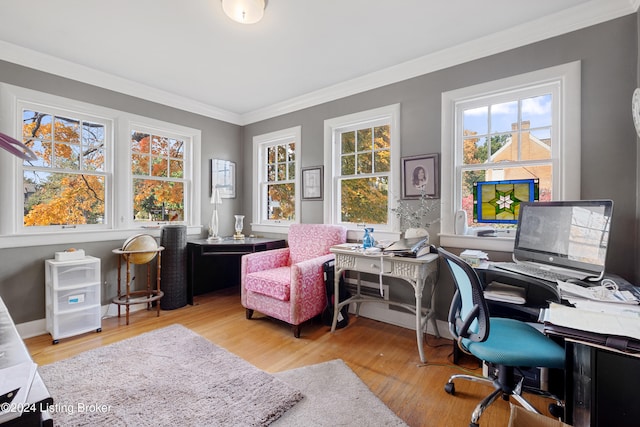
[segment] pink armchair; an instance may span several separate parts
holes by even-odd
[[[326,305],[326,297],[322,265],[335,257],[328,251],[331,246],[346,242],[347,230],[341,226],[318,224],[292,224],[289,229],[287,248],[278,249],[244,255],[241,262],[241,301],[246,310],[246,318],[251,320],[254,310],[291,324],[294,336],[300,338],[300,325],[307,320],[321,313]]]

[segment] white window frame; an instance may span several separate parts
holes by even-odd
[[[255,174],[252,178],[254,196],[252,206],[252,215],[253,221],[251,225],[253,232],[287,233],[289,225],[300,222],[301,208],[301,182],[300,178],[301,168],[301,148],[302,144],[301,131],[301,126],[296,126],[290,128],[259,135],[253,136],[253,173]],[[293,221],[279,220],[273,220],[266,218],[263,214],[266,210],[267,199],[266,188],[266,167],[267,163],[266,156],[266,149],[270,146],[290,143],[295,141],[295,177],[294,181],[295,189],[295,218]]]
[[[19,140],[22,134],[22,105],[40,105],[44,109],[62,110],[86,116],[102,118],[110,123],[112,139],[104,144],[112,150],[106,155],[105,172],[108,176],[105,194],[109,201],[105,206],[105,227],[98,229],[59,229],[27,233],[22,230],[23,183],[22,160],[0,149],[0,205],[2,209],[0,216],[0,248],[26,247],[47,244],[74,244],[99,241],[124,240],[134,232],[159,236],[160,222],[143,228],[132,220],[130,149],[130,130],[132,126],[143,125],[147,128],[159,129],[190,138],[191,148],[185,151],[185,176],[190,182],[185,188],[189,195],[185,197],[185,222],[188,228],[188,234],[200,234],[202,227],[200,219],[201,157],[201,130],[191,128],[41,92],[0,82],[0,131]]]
[[[400,127],[400,104],[393,104],[387,106],[324,120],[324,159],[325,171],[324,188],[330,190],[325,194],[324,209],[324,222],[347,226],[349,239],[362,239],[364,224],[347,224],[340,221],[340,207],[338,179],[340,168],[339,134],[344,131],[388,123],[390,127],[390,158],[388,216],[389,220],[388,225],[374,225],[374,232],[376,240],[397,240],[400,235],[400,223],[392,211],[396,206],[397,201],[400,197],[400,184],[399,169],[401,144]]]
[[[580,148],[581,64],[579,60],[574,62],[442,93],[442,118],[441,151],[442,189],[440,245],[476,249],[501,250],[509,252],[513,250],[513,235],[489,239],[470,236],[459,236],[454,234],[454,213],[461,208],[461,196],[462,132],[456,127],[462,123],[461,116],[463,108],[471,108],[475,101],[493,103],[501,97],[530,88],[542,86],[554,87],[553,136],[552,161],[553,175],[553,200],[580,199]]]

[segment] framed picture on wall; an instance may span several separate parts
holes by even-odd
[[[439,154],[432,154],[406,157],[402,158],[402,199],[419,199],[422,193],[431,198],[440,198],[439,185]]]
[[[323,166],[302,168],[302,199],[307,200],[323,200]]]
[[[218,189],[221,198],[236,198],[236,165],[234,162],[220,159],[210,159],[210,197],[213,196],[214,189]]]

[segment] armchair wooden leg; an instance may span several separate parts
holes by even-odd
[[[251,319],[254,312],[254,310],[252,309],[248,309],[247,307],[246,312],[246,319]]]
[[[292,325],[292,330],[295,338],[300,338],[301,325]]]

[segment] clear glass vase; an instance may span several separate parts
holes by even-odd
[[[243,229],[243,225],[244,215],[234,215],[235,217],[235,228],[234,226],[235,231],[234,238],[238,239],[242,239],[245,237],[242,233]]]

